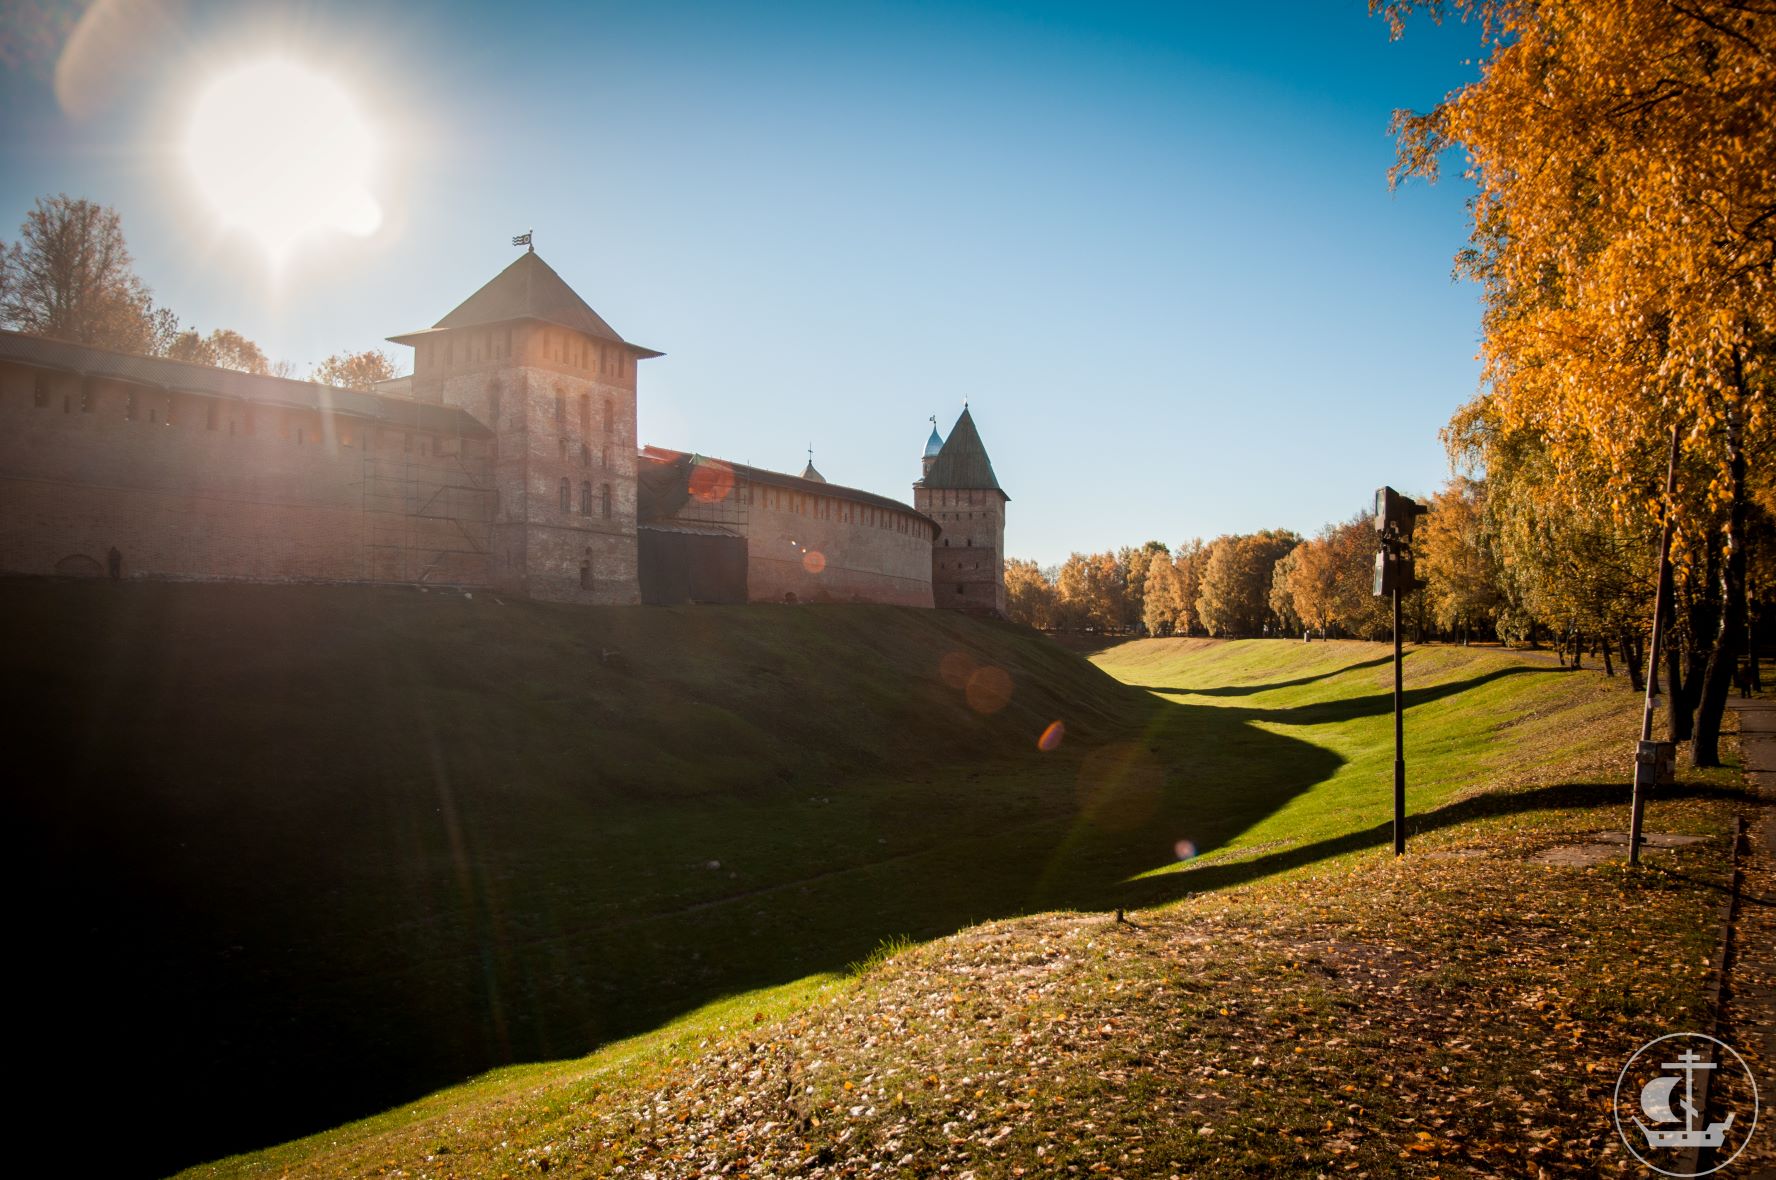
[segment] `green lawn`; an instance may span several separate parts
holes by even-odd
[[[602,1175],[626,1159],[677,1176],[714,1157],[739,1170],[837,1173],[894,1143],[990,1172],[1056,1160],[1146,1174],[1104,1153],[1102,1127],[1123,1125],[1185,1167],[1250,1167],[1271,1159],[1265,1139],[1320,1099],[1217,1073],[1261,1108],[1233,1155],[1201,1154],[1230,1140],[1163,1134],[1127,1102],[1142,1092],[1181,1102],[1166,1055],[1244,1052],[1236,1030],[1193,1041],[1152,990],[1182,986],[1212,1024],[1245,1005],[1269,1024],[1357,1002],[1305,965],[1363,961],[1378,946],[1412,959],[1412,979],[1359,1003],[1400,1012],[1416,1038],[1452,1036],[1452,996],[1482,1013],[1487,997],[1541,1036],[1548,995],[1576,1006],[1597,1036],[1697,1010],[1731,776],[1696,781],[1652,809],[1655,825],[1716,838],[1663,859],[1660,877],[1542,867],[1529,855],[1626,821],[1622,770],[1638,704],[1622,683],[1494,651],[1422,648],[1406,658],[1412,857],[1397,867],[1390,856],[1391,674],[1381,645],[1143,641],[1094,657],[1124,688],[1032,635],[924,612],[738,612],[723,622],[768,648],[858,644],[863,657],[803,660],[813,683],[871,681],[881,697],[820,736],[822,766],[649,805],[641,794],[605,802],[595,829],[571,833],[474,812],[458,872],[485,891],[495,848],[500,904],[481,959],[491,973],[525,962],[534,996],[564,991],[589,1029],[633,1030],[729,993],[663,1029],[579,1059],[509,1069],[374,1118],[200,1174],[499,1174],[549,1161]],[[987,1059],[1031,1073],[1018,1039],[1035,999],[991,981],[1004,954],[1022,964],[1055,938],[1073,945],[1062,1013],[1105,1010],[1144,1045],[1133,1066],[1059,1054],[994,1144],[943,1132],[947,1074]],[[869,1106],[869,1153],[840,1133],[854,1096],[830,1074],[775,1116],[714,1128],[699,1093],[733,1091],[734,1110],[763,1103],[754,1069],[725,1070],[771,1045],[785,1071],[849,1060],[852,1080],[928,1069],[940,1080]],[[853,978],[843,968],[894,934],[922,939],[1007,914],[1143,906],[1154,943],[1107,944],[1075,919],[1037,917],[903,952]],[[959,643],[1013,671],[1013,705],[989,716],[935,708],[955,693],[933,665]],[[428,992],[488,1002],[462,975],[462,958],[443,953],[383,970],[442,1021],[453,1013]],[[977,993],[981,1036],[887,1035],[905,1010]],[[1327,1046],[1313,1067],[1375,1074],[1379,1032]],[[1103,1108],[1099,1134],[1067,1133],[1039,1116],[1042,1102]],[[1372,1160],[1445,1158],[1411,1131]],[[1541,1101],[1541,1118],[1558,1122],[1589,1095],[1555,1088]],[[1033,743],[1046,717],[1069,723],[1061,749],[1043,754]],[[1495,1084],[1507,1069],[1504,1044],[1468,1063]],[[1597,987],[1561,990],[1576,961],[1596,966]],[[476,943],[473,923],[407,935]],[[400,938],[363,897],[362,931]],[[1500,1159],[1545,1161],[1527,1141],[1499,1147]],[[1205,933],[1242,948],[1236,957],[1201,953]],[[902,732],[871,719],[885,706],[920,728]],[[681,680],[653,700],[654,712],[688,692]],[[1119,1008],[1116,978],[1147,999]],[[1106,1092],[1103,1078],[1133,1069],[1131,1085]],[[1644,914],[1632,932],[1617,920],[1624,903]],[[700,691],[717,696],[724,668],[712,668]],[[355,1003],[386,1002],[353,981]],[[1613,1040],[1583,1047],[1607,1061]]]

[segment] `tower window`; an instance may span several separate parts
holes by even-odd
[[[557,386],[555,391],[556,395],[555,420],[559,424],[565,424],[567,417],[567,395],[561,387]]]
[[[611,466],[611,449],[609,445],[604,445],[601,450],[601,466],[607,469]]]
[[[601,514],[604,519],[612,519],[613,509],[612,484],[604,483],[601,488]]]
[[[590,432],[590,396],[583,393],[579,397],[579,421],[582,434]]]
[[[615,412],[614,399],[606,397],[604,401],[604,428],[607,434],[615,430]]]
[[[571,488],[570,481],[564,476],[559,482],[559,503],[560,511],[566,513],[571,511]]]
[[[562,460],[566,461],[568,454],[568,441],[564,436],[558,439],[558,457]]]
[[[580,446],[580,462],[582,466],[590,466],[591,459],[589,445],[583,442]]]
[[[579,511],[582,516],[591,516],[591,486],[589,481],[584,481],[580,483],[579,496]]]

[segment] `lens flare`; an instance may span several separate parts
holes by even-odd
[[[733,492],[735,485],[734,472],[728,464],[718,461],[701,461],[693,468],[689,481],[689,494],[703,503],[714,503],[727,499]]]
[[[1180,839],[1173,848],[1179,861],[1187,861],[1193,859],[1197,854],[1197,847],[1193,842],[1187,839]]]
[[[999,667],[988,665],[976,669],[969,677],[964,691],[969,705],[977,712],[986,715],[998,712],[1008,704],[1014,691],[1011,676]]]
[[[1060,747],[1065,733],[1065,727],[1063,721],[1057,720],[1050,723],[1044,730],[1040,736],[1037,744],[1040,751],[1047,752],[1052,752]]]
[[[966,653],[959,651],[950,651],[941,658],[939,664],[939,676],[947,686],[958,691],[964,690],[977,665]]]
[[[803,554],[802,563],[805,569],[809,574],[818,575],[822,573],[826,567],[826,558],[819,550],[809,550]]]

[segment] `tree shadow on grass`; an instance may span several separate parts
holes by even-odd
[[[1250,695],[1284,688],[1297,687],[1325,680],[1350,672],[1380,666],[1391,661],[1391,655],[1385,655],[1374,659],[1361,661],[1321,673],[1287,680],[1235,686],[1219,686],[1207,688],[1187,688],[1172,686],[1140,685],[1133,686],[1150,692],[1173,696],[1233,697]]]
[[[1343,855],[1392,845],[1392,824],[1390,820],[1367,828],[1247,859],[1190,868],[1123,883],[1122,904],[1129,908],[1149,907],[1196,894],[1230,888]],[[1407,857],[1413,855],[1413,837],[1482,820],[1541,811],[1583,809],[1610,805],[1629,806],[1630,785],[1621,783],[1578,783],[1554,785],[1522,791],[1488,793],[1457,800],[1428,812],[1407,816]],[[1660,800],[1705,799],[1738,802],[1755,801],[1755,794],[1742,789],[1690,783],[1661,793]],[[1670,869],[1655,865],[1655,871],[1670,873]]]
[[[1235,706],[1226,707],[1243,720],[1260,721],[1289,725],[1316,726],[1333,724],[1363,718],[1391,714],[1394,706],[1392,691],[1281,708],[1251,708]],[[1496,669],[1467,679],[1405,689],[1402,694],[1404,708],[1408,709],[1456,696],[1505,678],[1526,674],[1543,675],[1559,675],[1565,670],[1515,665]]]

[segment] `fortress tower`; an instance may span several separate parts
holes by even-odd
[[[966,407],[941,446],[935,428],[925,451],[923,478],[914,485],[915,508],[938,522],[943,531],[932,552],[933,603],[940,608],[960,609],[1004,615],[1006,604],[1003,574],[1005,507],[1009,499],[1000,487],[971,414]]]
[[[492,481],[494,490],[490,569],[494,587],[536,599],[583,603],[638,603],[636,363],[663,354],[625,341],[534,252],[529,250],[431,328],[389,338],[415,348],[412,397],[461,409],[493,431]]]

